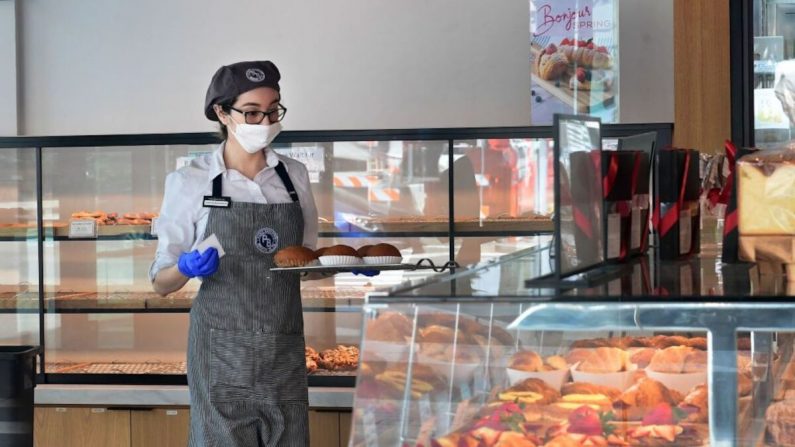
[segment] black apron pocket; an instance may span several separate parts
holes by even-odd
[[[230,387],[250,390],[255,380],[255,361],[254,357],[255,341],[252,333],[211,329],[210,351],[210,382],[211,394],[219,388],[226,388]]]
[[[307,402],[307,390],[306,367],[303,335],[295,334],[268,334],[264,343],[257,347],[258,357],[256,364],[256,374],[255,393],[263,398],[266,402],[275,403],[290,401]]]

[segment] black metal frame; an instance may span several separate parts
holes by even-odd
[[[744,147],[752,147],[754,143],[754,134],[753,59],[753,0],[730,0],[730,62],[731,84],[731,111],[732,139],[735,143]]]
[[[43,176],[42,157],[44,148],[57,148],[67,150],[71,148],[112,146],[195,145],[217,144],[221,141],[216,133],[199,133],[102,135],[85,136],[0,137],[0,149],[29,149],[35,151],[36,174],[38,277],[39,309],[15,310],[19,313],[39,312],[39,342],[42,347],[40,361],[41,368],[37,377],[38,383],[77,384],[186,384],[186,377],[175,375],[132,375],[54,374],[45,372],[45,345],[44,315],[53,311],[46,307],[44,297],[44,241],[48,240],[43,223]],[[396,237],[400,236],[417,237],[449,237],[450,260],[455,259],[455,238],[530,236],[540,233],[535,231],[488,232],[456,231],[454,219],[455,206],[454,189],[454,142],[460,140],[487,139],[544,139],[553,137],[553,126],[538,127],[509,127],[475,128],[361,130],[317,131],[284,131],[275,139],[274,144],[317,142],[423,140],[436,141],[446,141],[448,145],[448,209],[449,220],[448,233],[436,232],[414,233],[392,232],[381,232],[321,233],[322,237]],[[673,125],[669,123],[652,124],[602,125],[602,138],[617,138],[655,130],[658,135],[658,147],[669,147],[672,142]],[[55,313],[186,313],[187,309],[62,309]],[[354,386],[356,377],[341,377],[309,376],[309,386]],[[120,240],[128,237],[103,237],[102,240]],[[7,241],[26,240],[18,238],[3,238],[0,242]],[[52,235],[52,240],[69,240]],[[144,236],[137,239],[152,239]],[[325,309],[330,312],[337,309]]]

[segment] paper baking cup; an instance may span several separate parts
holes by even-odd
[[[572,377],[574,382],[583,382],[592,383],[597,385],[608,386],[624,391],[634,384],[633,379],[638,366],[633,365],[629,371],[612,373],[588,373],[576,370],[579,365],[579,363],[571,368]]]
[[[362,264],[362,259],[358,257],[354,256],[320,256],[319,261],[322,266],[339,266],[358,265]]]
[[[662,373],[653,371],[647,368],[645,371],[647,377],[660,382],[668,388],[675,390],[685,395],[686,395],[696,386],[707,383],[707,375],[706,371],[694,373],[674,374],[676,373]]]
[[[509,368],[507,368],[507,374],[511,385],[514,385],[527,379],[540,379],[552,388],[559,391],[566,382],[569,377],[569,369],[538,372],[530,372]]]
[[[376,256],[370,257],[368,256],[363,258],[365,264],[370,265],[381,264],[379,265],[400,264],[402,261],[402,257],[388,256]]]

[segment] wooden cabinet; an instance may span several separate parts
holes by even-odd
[[[185,447],[188,441],[189,423],[189,408],[121,409],[105,408],[36,406],[34,424],[34,447],[153,447]],[[309,415],[311,447],[347,447],[350,434],[351,413],[344,411],[322,411],[310,410]]]
[[[340,437],[339,435],[340,443],[340,447],[347,447],[349,442],[351,429],[352,419],[352,412],[339,412],[340,419]]]
[[[34,417],[34,447],[104,447],[111,446],[130,447],[130,412],[126,410],[117,411],[103,408],[69,407],[36,407]]]
[[[339,447],[339,413],[335,411],[309,411],[310,442],[311,447]]]
[[[189,409],[156,409],[144,411],[131,411],[131,447],[149,447],[154,446],[173,447],[184,447],[188,445],[189,422]]]
[[[310,447],[347,447],[350,434],[351,412],[329,411],[320,411],[310,410],[309,414],[310,436]]]

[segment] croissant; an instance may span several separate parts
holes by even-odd
[[[696,373],[706,371],[707,367],[707,352],[690,348],[693,350],[687,354],[683,368],[683,373]]]
[[[379,341],[404,343],[411,335],[413,327],[411,322],[403,315],[396,312],[385,312],[376,319],[368,322],[366,331],[368,339]]]
[[[537,69],[538,75],[545,80],[552,80],[560,78],[568,69],[569,62],[563,54],[559,52],[556,52],[551,54],[543,53],[538,56]]]
[[[640,348],[635,350],[631,353],[630,360],[633,364],[635,364],[642,369],[647,367],[651,361],[653,357],[658,350],[654,348]]]
[[[568,352],[564,357],[567,363],[572,365],[585,360],[591,355],[593,349],[580,348],[576,348]]]
[[[587,339],[577,340],[571,343],[570,348],[571,350],[586,348],[613,347],[617,347],[611,343],[609,339],[601,338],[596,339]]]
[[[623,419],[628,420],[637,420],[642,419],[645,413],[649,409],[653,408],[662,403],[665,403],[671,406],[676,406],[682,399],[681,395],[670,390],[661,383],[651,379],[645,378],[640,381],[625,391],[614,403],[614,408],[620,412],[624,413]]]
[[[510,368],[530,372],[538,372],[543,370],[544,363],[540,355],[532,351],[522,351],[516,353],[511,357]]]
[[[753,383],[751,378],[748,374],[742,373],[738,373],[738,396],[741,397],[747,396],[751,394],[753,387]]]
[[[687,346],[674,346],[656,352],[648,366],[652,371],[675,374],[684,373],[696,373],[705,371],[707,367],[707,353]]]
[[[523,381],[505,390],[506,393],[517,392],[533,392],[540,395],[544,398],[537,403],[544,404],[553,402],[559,400],[561,395],[558,391],[552,388],[540,379],[531,378]]]
[[[581,362],[578,368],[579,371],[591,373],[611,373],[625,371],[627,367],[628,360],[626,351],[617,348],[604,347],[593,350],[585,360]]]
[[[568,45],[561,45],[559,48],[559,52],[565,55],[569,63],[587,68],[602,69],[607,69],[612,67],[612,59],[608,54],[586,48],[587,47],[576,47]]]
[[[573,382],[564,384],[561,389],[561,395],[580,394],[597,394],[607,396],[612,401],[618,398],[622,393],[619,389],[611,387],[581,382]]]
[[[706,384],[695,386],[678,407],[695,411],[688,416],[687,421],[692,422],[699,422],[703,423],[708,421],[708,390]]]
[[[545,361],[545,365],[547,365],[553,369],[558,371],[568,369],[568,364],[564,358],[560,356],[549,356]]]

